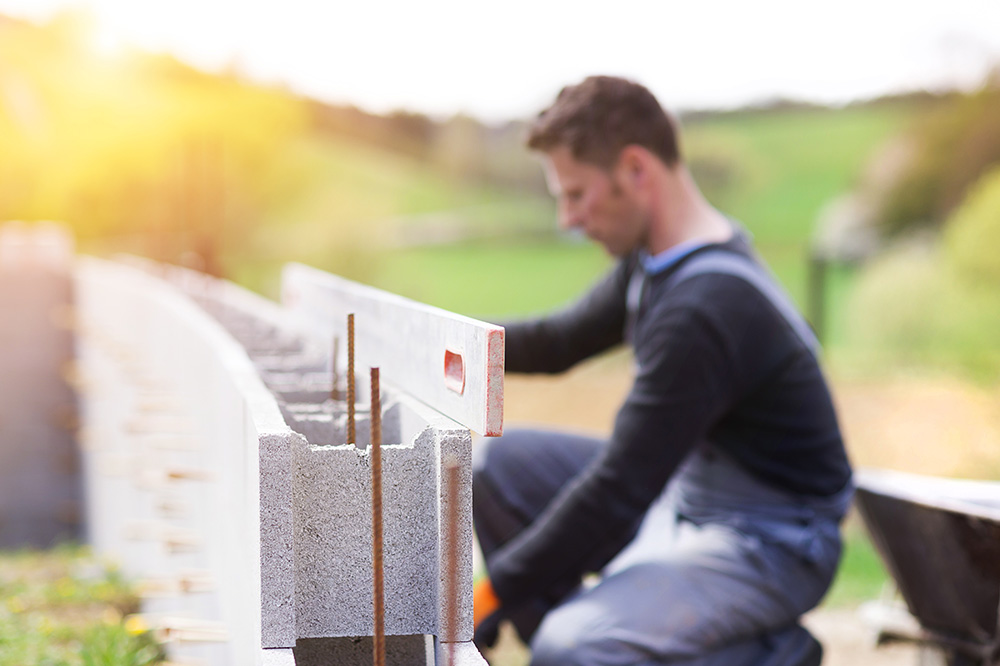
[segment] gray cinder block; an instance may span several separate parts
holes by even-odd
[[[332,664],[339,666],[369,666],[373,659],[373,639],[367,635],[362,637],[307,639],[300,640],[295,649],[295,666],[328,666]],[[385,644],[385,662],[387,666],[412,666],[416,664],[434,663],[433,640],[428,636],[387,636]]]
[[[296,508],[295,531],[296,572],[296,612],[299,636],[305,638],[371,635],[372,627],[371,471],[369,449],[345,445],[296,447],[294,501]],[[388,634],[432,634],[437,632],[437,501],[435,484],[427,482],[436,477],[436,443],[433,431],[426,431],[406,444],[383,446],[383,515],[385,539],[385,629]]]
[[[436,653],[436,663],[440,666],[488,666],[486,661],[475,646],[471,641],[464,641],[451,644],[444,642],[438,643]],[[449,659],[453,656],[454,660]]]
[[[263,647],[294,647],[296,637],[295,600],[295,569],[292,490],[293,482],[293,449],[304,445],[302,436],[290,433],[264,436],[260,438],[260,569],[261,593],[261,643]]]
[[[297,666],[294,654],[293,649],[289,648],[274,648],[268,649],[266,648],[261,650],[258,659],[256,663],[260,666]]]

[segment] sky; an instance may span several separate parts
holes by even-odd
[[[1000,65],[1000,0],[841,0],[837,2],[694,0],[682,3],[663,0],[575,0],[508,0],[489,2],[470,0],[169,0],[0,0],[0,13],[39,21],[69,7],[83,8],[93,16],[95,48],[111,56],[135,48],[169,53],[210,72],[233,68],[254,80],[285,85],[293,91],[333,103],[350,103],[375,112],[405,109],[443,117],[463,111],[490,122],[529,117],[550,102],[561,86],[595,73],[626,76],[647,85],[669,109],[726,108],[781,97],[836,103],[914,89],[970,88],[980,83],[991,66]]]

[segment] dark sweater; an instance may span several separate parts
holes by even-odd
[[[735,252],[756,261],[743,235],[738,235],[726,243],[704,247],[664,271],[646,278],[641,307],[631,315],[627,310],[627,291],[638,262],[635,256],[622,261],[578,303],[561,313],[539,320],[509,325],[506,330],[506,370],[513,372],[562,372],[581,360],[623,342],[628,327],[638,367],[634,385],[617,415],[611,440],[596,461],[565,487],[538,519],[490,558],[489,569],[494,588],[505,603],[514,605],[541,593],[572,589],[585,572],[599,569],[630,541],[637,524],[686,456],[705,441],[725,451],[759,478],[796,496],[828,497],[844,488],[851,475],[829,391],[813,350],[766,296],[744,278],[724,273],[699,273],[675,283],[669,277],[701,251]]]

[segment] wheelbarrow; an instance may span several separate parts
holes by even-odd
[[[994,666],[1000,664],[1000,632],[997,627],[1000,604],[1000,483],[921,476],[881,470],[860,470],[854,477],[858,489],[855,501],[874,544],[896,584],[913,622],[885,622],[880,629],[880,641],[900,640],[921,644],[921,663],[954,666]]]

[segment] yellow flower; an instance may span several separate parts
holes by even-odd
[[[138,635],[147,632],[150,628],[145,618],[140,614],[131,614],[125,618],[125,622],[124,625],[127,632],[133,635]]]

